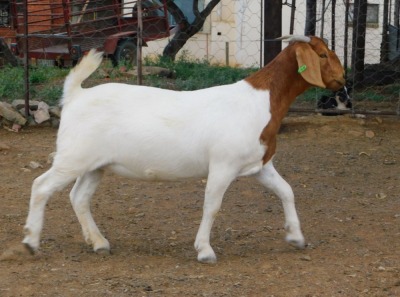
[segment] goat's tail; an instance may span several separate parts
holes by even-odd
[[[65,83],[64,81],[63,96],[61,101],[61,105],[64,105],[68,103],[73,100],[74,96],[74,92],[81,89],[81,85],[83,81],[87,79],[100,65],[102,61],[103,52],[98,52],[94,49],[91,49],[86,56],[83,57],[79,64],[74,67],[70,72],[66,78]]]

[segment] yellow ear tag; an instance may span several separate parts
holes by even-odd
[[[298,68],[298,73],[300,73],[304,72],[307,68],[307,66],[305,65],[303,65]]]

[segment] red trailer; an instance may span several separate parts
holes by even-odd
[[[16,33],[16,43],[11,44],[11,48],[14,54],[23,57],[25,50],[25,30],[28,30],[28,57],[37,59],[54,60],[62,65],[76,62],[82,55],[93,47],[103,51],[112,58],[116,64],[124,60],[132,60],[136,57],[137,29],[138,24],[137,13],[137,0],[11,0],[12,25]],[[170,33],[166,4],[166,0],[148,0],[142,1],[143,39],[144,45],[149,41],[167,37]],[[27,14],[23,13],[26,7]]]

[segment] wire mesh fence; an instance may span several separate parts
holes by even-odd
[[[32,65],[45,65],[49,67],[72,67],[89,48],[97,48],[103,50],[113,65],[141,63],[144,59],[151,60],[163,55],[184,23],[194,26],[199,15],[213,1],[151,0],[140,1],[141,8],[135,0],[0,0],[0,66],[9,64],[13,67],[25,67],[26,94],[36,81],[29,72]],[[281,35],[294,34],[304,35],[312,23],[312,33],[326,39],[330,47],[335,50],[345,67],[352,105],[350,109],[340,113],[368,113],[394,115],[400,115],[400,61],[399,0],[354,1],[340,0],[307,1],[303,0],[286,0],[281,3],[281,10],[282,26]],[[264,65],[264,53],[269,50],[269,40],[263,29],[270,20],[264,19],[263,12],[267,1],[253,0],[219,0],[195,34],[182,43],[182,48],[178,51],[177,59],[182,56],[198,61],[235,67],[258,68]],[[295,102],[293,110],[310,112],[319,111],[318,102],[322,95],[334,96],[325,90],[312,89]],[[306,4],[313,3],[314,20],[310,19],[310,8]],[[197,9],[193,9],[193,3],[197,3]],[[5,93],[0,89],[0,96]]]

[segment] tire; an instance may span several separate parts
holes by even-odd
[[[135,66],[137,63],[137,49],[136,42],[132,39],[126,39],[121,41],[118,45],[114,54],[112,57],[113,65],[116,66],[120,65],[131,66]]]

